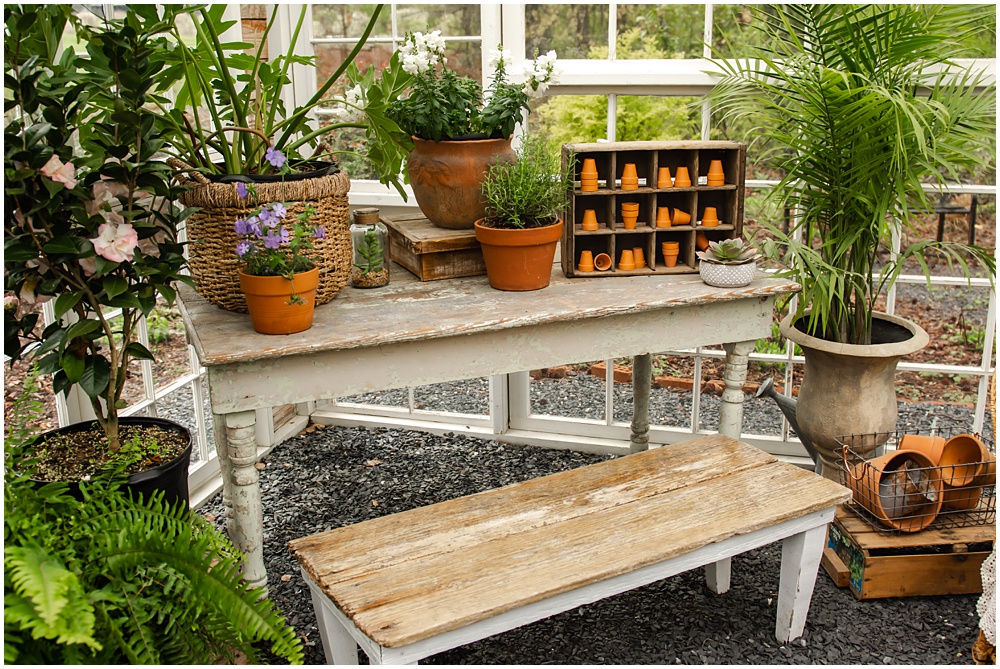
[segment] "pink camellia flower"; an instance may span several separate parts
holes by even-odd
[[[20,304],[20,302],[17,297],[12,294],[4,296],[4,311],[16,311]]]
[[[129,223],[104,223],[99,228],[99,236],[90,240],[93,244],[97,253],[106,259],[113,262],[132,261],[135,247],[139,244],[137,233]]]
[[[72,162],[63,163],[55,153],[40,170],[41,174],[56,182],[63,183],[67,189],[75,188],[78,182],[75,178],[75,168]]]
[[[84,274],[89,277],[94,275],[97,270],[95,257],[90,257],[86,258],[82,258],[77,260],[83,270]]]
[[[40,304],[50,300],[52,296],[44,295],[36,295],[35,290],[37,286],[41,283],[41,277],[36,275],[27,277],[22,285],[18,296],[21,302],[29,305]]]

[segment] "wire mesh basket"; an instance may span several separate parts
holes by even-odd
[[[838,465],[842,484],[854,492],[848,508],[879,532],[890,534],[988,524],[996,519],[996,457],[993,443],[979,435],[896,431],[889,433],[858,434],[838,437],[843,453]],[[859,455],[858,451],[877,454],[869,458]]]

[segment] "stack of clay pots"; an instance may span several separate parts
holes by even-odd
[[[635,229],[639,213],[639,203],[631,202],[623,202],[621,205],[621,211],[622,219],[625,229]]]
[[[635,163],[626,163],[624,166],[621,181],[621,186],[622,190],[638,190],[638,179]]]
[[[725,186],[725,178],[721,160],[711,160],[707,176],[707,186]]]
[[[961,434],[947,439],[940,436],[912,435],[902,435],[898,448],[914,450],[925,454],[940,471],[943,484],[943,506],[947,509],[964,511],[976,508],[980,501],[984,487],[996,484],[996,459],[981,439],[973,434]]]
[[[679,242],[673,241],[664,241],[661,246],[664,259],[664,263],[667,268],[676,266],[679,253]]]
[[[589,158],[584,160],[583,166],[581,172],[581,191],[585,191],[590,192],[598,190],[598,174],[595,159]]]

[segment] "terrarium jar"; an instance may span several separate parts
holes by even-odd
[[[350,228],[353,250],[353,263],[351,273],[351,284],[358,288],[369,288],[385,286],[389,283],[388,231],[385,225],[380,221],[379,210],[376,208],[354,209]]]

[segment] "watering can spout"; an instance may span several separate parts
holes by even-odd
[[[796,417],[797,400],[777,392],[774,388],[773,378],[767,378],[760,386],[755,397],[767,397],[773,399],[786,418],[814,462],[814,471],[820,474],[822,465],[818,453],[809,440],[804,436],[799,428]]]

